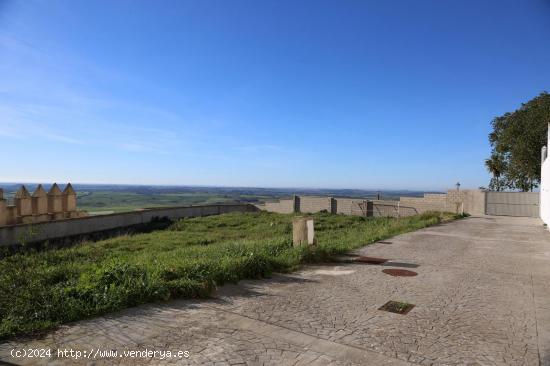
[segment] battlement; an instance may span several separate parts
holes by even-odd
[[[0,226],[23,224],[43,222],[71,218],[76,218],[88,216],[86,212],[77,209],[77,194],[69,182],[63,192],[55,182],[47,193],[41,185],[38,185],[32,195],[23,184],[14,196],[14,204],[10,206],[4,197],[3,190],[0,188]]]

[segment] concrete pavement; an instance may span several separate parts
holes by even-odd
[[[0,345],[0,360],[16,364],[129,364],[254,365],[550,365],[550,235],[535,218],[474,217],[405,234],[361,249],[359,254],[390,259],[385,265],[337,264],[307,267],[293,274],[275,276],[270,280],[244,281],[237,286],[223,286],[214,299],[201,301],[174,301],[166,304],[141,306],[111,315],[64,326],[40,339],[10,341]],[[9,352],[24,348],[69,349],[87,352],[89,358],[12,358]],[[143,350],[188,351],[188,356],[166,357],[159,355],[136,357],[121,354],[123,350]],[[377,309],[389,300],[411,303],[416,306],[406,315],[390,313]],[[413,277],[394,277],[381,272],[389,268],[407,269],[419,273]],[[105,354],[105,350],[118,350],[118,354]]]

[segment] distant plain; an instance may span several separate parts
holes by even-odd
[[[343,189],[286,188],[225,187],[193,186],[161,186],[125,185],[73,184],[78,196],[78,208],[93,214],[105,214],[131,211],[142,208],[192,205],[197,204],[240,203],[260,203],[290,197],[295,194],[300,195],[315,195],[340,197],[363,198],[397,199],[401,196],[421,196],[426,192],[421,191],[401,190],[377,190]],[[0,183],[0,188],[4,189],[4,197],[11,199],[22,184],[14,183]],[[31,192],[36,188],[37,183],[24,184]],[[43,184],[45,189],[49,189],[49,184]],[[64,184],[60,184],[62,189]]]

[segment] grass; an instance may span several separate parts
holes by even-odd
[[[207,297],[216,286],[246,278],[258,278],[269,276],[273,271],[286,272],[296,269],[301,263],[322,261],[335,254],[342,253],[378,240],[431,225],[454,217],[450,214],[428,213],[398,220],[389,218],[368,218],[323,214],[314,214],[318,245],[313,248],[292,246],[292,216],[264,212],[245,214],[239,213],[180,220],[167,229],[145,234],[118,237],[94,243],[84,243],[75,247],[17,254],[0,260],[0,338],[44,330],[60,324],[106,313],[148,302],[165,301],[176,298]]]

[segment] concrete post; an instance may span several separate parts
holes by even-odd
[[[300,211],[300,197],[296,195],[294,195],[293,198],[293,212],[295,213],[299,213]]]
[[[312,218],[304,217],[297,217],[293,219],[293,246],[312,245],[316,243],[314,232],[314,222]]]
[[[337,212],[337,200],[333,197],[329,197],[329,212],[332,214],[336,214]]]
[[[366,208],[366,216],[369,217],[373,217],[374,215],[374,203],[373,201],[365,200]]]

